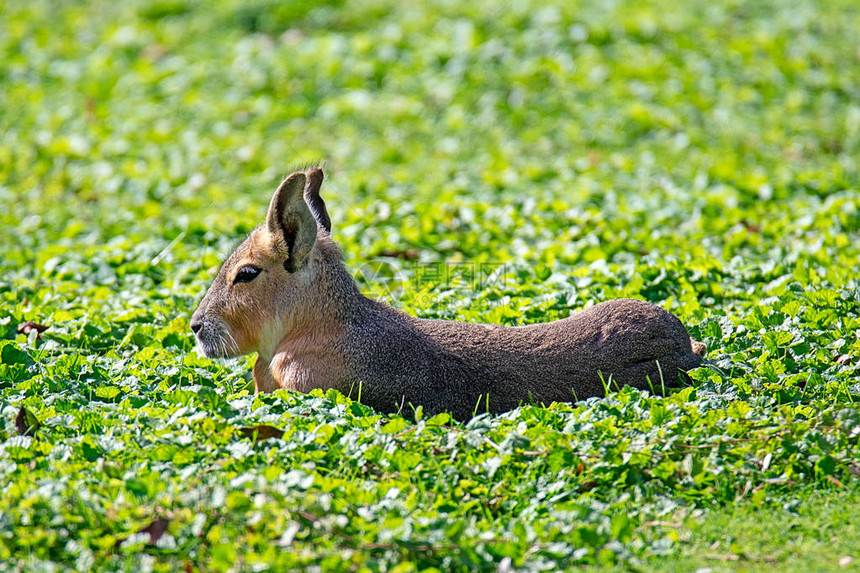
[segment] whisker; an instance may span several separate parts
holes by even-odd
[[[232,334],[228,329],[226,333],[229,338],[231,345],[232,350],[235,354],[239,352],[239,346],[237,342]]]

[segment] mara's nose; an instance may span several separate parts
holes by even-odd
[[[203,325],[202,321],[195,319],[190,324],[190,328],[196,336],[201,329]]]

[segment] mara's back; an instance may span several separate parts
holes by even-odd
[[[525,403],[549,404],[554,401],[571,401],[604,394],[607,384],[614,389],[626,384],[641,388],[674,386],[685,371],[700,365],[702,359],[693,352],[687,331],[677,318],[657,306],[639,300],[617,299],[600,304],[566,318],[552,322],[518,327],[416,318],[377,303],[358,329],[353,347],[367,350],[354,355],[354,371],[361,377],[363,401],[382,410],[421,404],[427,412],[450,411],[456,418],[467,418],[477,411],[504,412]],[[375,380],[386,380],[384,387]]]

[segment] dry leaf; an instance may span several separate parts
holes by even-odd
[[[138,531],[138,533],[148,533],[150,536],[149,544],[154,545],[163,535],[167,530],[169,523],[169,519],[159,518],[150,523],[148,526]]]
[[[834,477],[826,474],[825,478],[833,484],[839,487],[844,487],[844,485],[841,481]]]
[[[36,331],[36,338],[38,339],[41,333],[47,330],[48,326],[31,321],[26,321],[18,325],[17,330],[18,333],[22,333],[29,337],[31,331]]]
[[[136,532],[137,534],[146,533],[149,535],[148,545],[155,545],[164,534],[167,531],[170,520],[163,518],[159,518],[152,521],[150,524]],[[116,546],[122,545],[127,539],[117,541]]]
[[[19,435],[33,436],[35,432],[41,425],[36,416],[23,407],[21,407],[16,417],[15,426]]]
[[[239,431],[246,437],[251,438],[256,442],[272,438],[280,439],[284,433],[284,431],[269,425],[258,425],[256,426],[239,428]]]

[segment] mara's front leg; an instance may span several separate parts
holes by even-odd
[[[258,356],[253,369],[253,376],[255,384],[255,388],[257,392],[272,392],[280,387],[277,383],[272,375],[269,362],[268,363]]]

